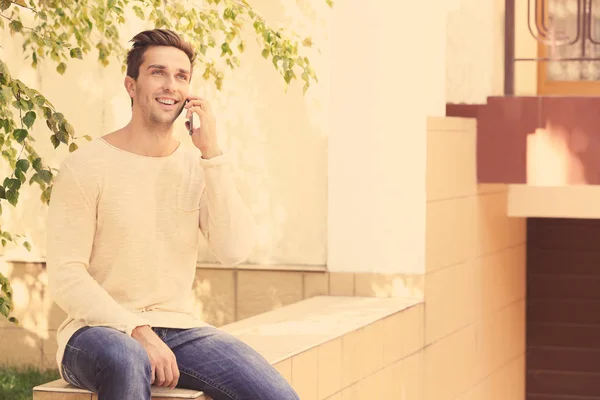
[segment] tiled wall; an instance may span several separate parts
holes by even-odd
[[[429,120],[427,170],[427,233],[426,242],[424,384],[424,400],[519,400],[525,397],[525,295],[526,231],[525,220],[506,217],[507,188],[503,185],[477,185],[475,166],[475,119],[433,118]]]
[[[278,271],[216,268],[212,269],[199,268],[196,275],[195,290],[197,300],[196,311],[198,316],[218,326],[263,313],[305,299],[320,295],[371,297],[409,297],[422,298],[424,282],[423,276],[368,274],[370,273],[341,273],[288,271],[282,270]]]
[[[340,337],[310,349],[276,364],[276,368],[292,385],[302,400],[363,400],[367,399],[406,400],[421,400],[423,393],[423,349],[424,333],[423,328],[424,305],[421,303]],[[413,329],[403,329],[408,326]]]

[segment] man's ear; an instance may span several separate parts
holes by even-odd
[[[132,77],[128,76],[125,77],[124,85],[130,97],[133,98],[135,97],[135,81]]]

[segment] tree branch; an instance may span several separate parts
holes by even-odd
[[[38,13],[38,11],[26,5],[25,1],[23,0],[9,0],[11,3],[22,8],[24,8],[33,11],[34,13]]]

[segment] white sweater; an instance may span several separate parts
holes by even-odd
[[[244,261],[254,248],[256,227],[253,218],[235,187],[229,155],[222,155],[208,160],[202,159],[199,150],[180,147],[167,157],[147,157],[120,150],[99,137],[68,156],[62,164],[56,177],[49,208],[47,232],[47,269],[51,298],[69,315],[57,332],[58,345],[57,362],[60,369],[64,349],[71,335],[83,326],[107,326],[130,334],[138,326],[189,328],[207,325],[192,315],[192,286],[195,275],[200,231],[220,263],[231,265]]]

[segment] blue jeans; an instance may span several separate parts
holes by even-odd
[[[177,387],[202,391],[215,400],[299,400],[299,397],[287,382],[266,360],[250,347],[235,337],[212,327],[185,329],[153,328],[154,332],[165,342],[175,355],[180,373],[180,377]],[[151,400],[151,366],[146,352],[142,345],[134,339],[117,330],[104,327],[87,327],[79,330],[72,336],[66,348],[62,363],[63,376],[70,384],[98,393],[98,400]]]

